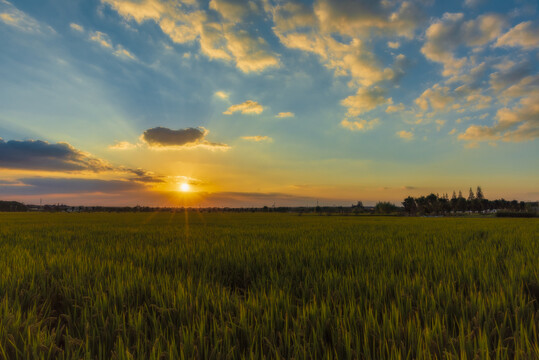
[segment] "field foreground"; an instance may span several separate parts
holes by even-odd
[[[0,358],[135,358],[146,359],[173,358],[289,358],[304,359],[337,358],[539,358],[539,219],[485,219],[298,216],[285,214],[140,214],[24,214],[0,213]]]

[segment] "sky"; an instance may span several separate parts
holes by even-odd
[[[35,204],[41,202],[74,205],[223,206],[294,206],[370,204],[385,200],[398,204],[406,197],[473,189],[480,185],[486,197],[535,201],[539,199],[539,8],[537,1],[331,0],[300,1],[252,0],[0,0],[0,199]]]

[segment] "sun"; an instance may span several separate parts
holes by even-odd
[[[181,183],[179,186],[179,190],[183,192],[189,192],[191,187],[190,186],[188,183]]]

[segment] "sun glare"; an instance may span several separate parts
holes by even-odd
[[[179,186],[179,190],[183,192],[187,192],[190,191],[190,185],[186,183],[181,183]]]

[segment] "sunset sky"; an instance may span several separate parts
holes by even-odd
[[[360,200],[369,205],[379,201],[401,202],[404,197],[458,191],[481,185],[486,197],[537,201],[539,197],[539,12],[537,0],[498,1],[478,0],[449,1],[337,0],[293,1],[183,0],[0,0],[0,200],[15,200],[27,203],[63,203],[71,205],[248,206],[322,205],[349,205]]]

